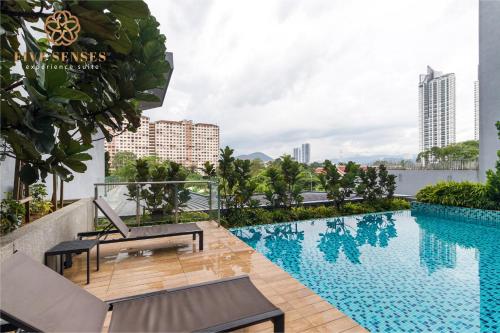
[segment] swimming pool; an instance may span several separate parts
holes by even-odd
[[[372,332],[500,332],[500,228],[491,227],[425,216],[412,216],[409,211],[394,212],[285,223],[232,229],[232,233],[260,252],[308,287]]]

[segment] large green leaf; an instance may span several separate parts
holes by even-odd
[[[105,43],[113,48],[113,50],[117,52],[125,55],[129,54],[132,48],[132,44],[128,36],[123,29],[119,34],[117,38],[113,40],[109,40],[105,41]]]
[[[85,93],[81,91],[73,89],[63,87],[59,87],[52,91],[52,97],[57,97],[69,100],[76,100],[90,102],[92,101],[92,98]]]
[[[2,133],[7,142],[8,142],[16,153],[16,156],[21,159],[31,160],[32,159],[36,160],[41,158],[40,154],[35,148],[32,141],[23,133],[18,130],[12,129],[7,130],[2,130]]]
[[[22,182],[27,185],[30,185],[34,183],[39,179],[39,175],[38,171],[39,170],[28,164],[26,164],[22,166],[22,167],[19,174]]]
[[[68,78],[66,70],[64,69],[64,65],[60,62],[50,61],[44,62],[45,68],[39,67],[40,68],[37,72],[38,76],[38,84],[48,92],[52,93],[58,88],[62,86],[66,86],[68,82]]]
[[[117,14],[133,18],[143,18],[149,15],[149,10],[147,4],[143,1],[114,1],[110,9],[113,14]]]
[[[61,162],[76,172],[82,173],[86,171],[87,170],[87,166],[82,162],[78,160],[74,159],[66,159]]]
[[[50,153],[54,147],[55,141],[55,129],[53,125],[52,120],[49,116],[44,118],[40,118],[36,119],[35,127],[38,131],[32,134],[32,136],[35,146],[39,152],[44,153]]]

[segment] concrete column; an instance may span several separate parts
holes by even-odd
[[[488,169],[494,169],[497,158],[496,150],[500,150],[500,141],[498,138],[495,122],[500,120],[500,0],[479,0],[479,62],[480,116],[479,122],[480,134],[479,179],[484,182],[486,178],[485,174]]]

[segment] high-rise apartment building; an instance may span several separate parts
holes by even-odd
[[[112,162],[112,159],[117,152],[126,151],[132,152],[139,158],[149,156],[154,154],[154,150],[151,150],[150,139],[150,132],[149,128],[150,124],[148,117],[141,117],[141,124],[135,133],[130,131],[126,131],[114,137],[111,142],[105,142],[104,145],[105,150],[109,152]]]
[[[433,147],[443,147],[455,142],[455,76],[453,73],[445,74],[434,70],[428,66],[427,69],[427,74],[421,74],[419,82],[419,147],[421,152],[429,149]]]
[[[479,81],[475,81],[474,84],[474,140],[479,140],[479,110],[480,106],[479,101]]]
[[[293,149],[293,159],[298,162],[308,164],[310,161],[310,145],[309,143],[305,143],[300,146],[302,147],[297,147]]]
[[[308,143],[303,143],[301,147],[302,159],[301,163],[309,164],[310,160],[310,144]]]
[[[295,161],[300,162],[301,162],[301,149],[297,147],[293,149],[293,157]]]
[[[168,121],[164,120],[153,122],[147,117],[141,117],[141,125],[135,134],[127,131],[113,138],[112,142],[106,143],[104,148],[110,153],[111,161],[117,152],[122,151],[128,151],[134,153],[137,157],[152,156],[156,156],[161,160],[166,160],[173,161],[189,168],[193,167],[198,169],[201,168],[206,161],[216,164],[218,160],[219,150],[219,128],[217,125],[200,123],[195,124],[191,121],[186,120],[180,121]]]

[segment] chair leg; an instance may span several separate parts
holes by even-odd
[[[274,327],[274,332],[276,333],[280,333],[285,332],[285,319],[284,314],[278,316],[273,318],[272,320]]]
[[[202,251],[203,249],[203,232],[199,233],[199,250]]]
[[[100,258],[99,260],[100,255],[99,242],[97,244],[96,254],[96,258],[97,264],[96,262],[97,270],[98,272],[99,270],[99,265],[100,261],[99,263]]]

